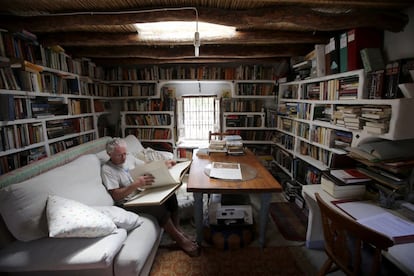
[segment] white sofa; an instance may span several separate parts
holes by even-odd
[[[113,206],[114,202],[102,183],[100,173],[101,164],[109,158],[104,150],[105,143],[110,137],[106,137],[76,147],[17,170],[10,174],[0,176],[0,212],[3,219],[0,229],[1,240],[0,259],[0,272],[36,275],[123,275],[148,275],[162,235],[162,231],[153,217],[140,213],[141,225],[129,231],[118,226],[110,234],[100,237],[49,237],[50,220],[46,218],[46,208],[49,195],[54,195],[68,200],[87,205],[88,211],[97,206]],[[134,153],[143,152],[143,147],[134,136],[127,137],[128,150]],[[122,209],[125,213],[126,219],[132,218],[130,214]],[[105,214],[105,220],[110,217]]]

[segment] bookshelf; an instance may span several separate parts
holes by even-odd
[[[97,134],[94,98],[88,88],[93,81],[87,75],[93,72],[83,73],[82,60],[75,60],[65,53],[63,49],[57,46],[49,47],[44,47],[38,43],[35,35],[25,31],[14,33],[2,31],[2,50],[0,54],[0,100],[1,104],[0,117],[0,174],[8,172],[37,160],[51,155],[79,144],[95,139]]]
[[[410,126],[410,111],[414,106],[414,100],[409,98],[391,99],[368,99],[366,94],[365,75],[364,70],[356,70],[322,77],[280,84],[277,125],[278,132],[276,144],[278,148],[276,161],[278,166],[294,179],[296,173],[291,164],[282,161],[288,159],[285,155],[289,155],[291,160],[299,159],[321,171],[328,170],[331,166],[332,160],[335,155],[347,155],[346,147],[354,147],[364,142],[377,138],[392,140],[402,140],[414,137],[414,131]],[[379,125],[373,128],[368,128],[369,124]]]

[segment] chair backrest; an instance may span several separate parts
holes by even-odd
[[[343,271],[348,275],[361,275],[363,250],[364,246],[369,245],[373,247],[373,252],[369,274],[372,275],[377,275],[380,270],[382,251],[394,245],[393,240],[382,234],[364,226],[352,218],[342,214],[328,205],[317,192],[315,195],[320,209],[322,221],[325,244],[325,250],[329,258]],[[320,274],[324,275],[329,270],[330,266],[326,267],[326,262]]]
[[[209,131],[209,141],[208,139],[209,143],[211,140],[222,140],[224,136],[231,135],[227,133],[217,132],[215,132]]]

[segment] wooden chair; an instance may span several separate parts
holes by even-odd
[[[373,254],[369,257],[371,263],[368,274],[371,275],[379,275],[381,267],[382,250],[386,250],[394,244],[393,240],[380,233],[370,229],[358,223],[353,219],[342,214],[332,208],[316,193],[315,195],[320,209],[325,243],[325,251],[328,256],[328,260],[324,264],[319,272],[319,275],[325,275],[330,272],[340,269],[347,275],[361,275],[362,261],[366,259],[361,257],[366,254],[364,247],[371,245]],[[363,275],[368,275],[364,271]]]
[[[221,140],[226,136],[231,134],[219,132],[215,132],[209,131],[209,141],[208,139],[209,143],[211,140]]]

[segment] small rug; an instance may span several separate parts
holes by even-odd
[[[272,202],[270,206],[269,211],[273,220],[277,226],[280,232],[285,239],[293,241],[306,241],[307,217],[304,213],[295,203],[291,202]]]
[[[270,275],[274,276],[281,275],[306,275],[304,267],[300,260],[292,252],[289,247],[271,247],[262,249],[257,247],[248,247],[230,251],[225,251],[212,247],[204,247],[199,257],[190,257],[180,250],[172,251],[165,249],[159,249],[149,276],[162,276],[171,275],[178,276],[182,275],[189,276],[195,275],[200,276],[218,275],[225,276],[237,275],[262,276]]]

